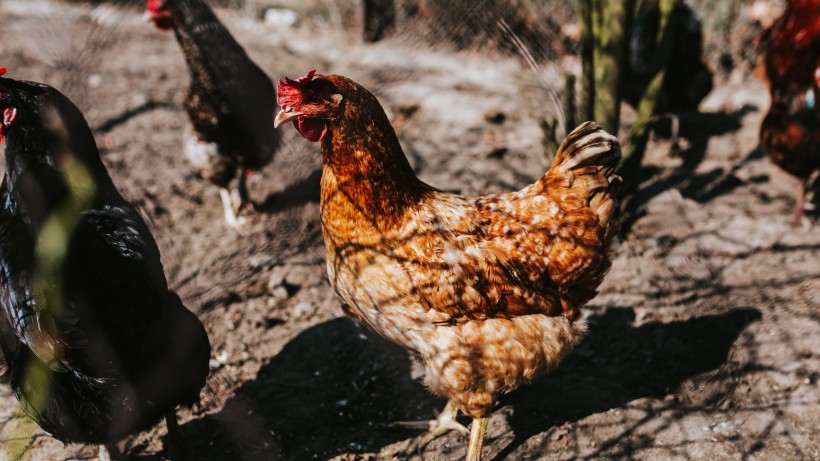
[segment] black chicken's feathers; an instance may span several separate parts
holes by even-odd
[[[250,58],[208,6],[202,0],[168,0],[174,19],[174,32],[185,56],[191,76],[191,82],[184,106],[201,141],[217,144],[221,155],[234,158],[245,168],[256,169],[269,163],[280,144],[279,133],[273,128],[272,119],[278,109],[273,82]]]
[[[210,347],[203,325],[168,288],[155,239],[137,211],[119,194],[104,167],[87,123],[77,108],[59,92],[43,85],[0,78],[0,111],[12,107],[18,111],[15,121],[4,128],[7,170],[0,189],[0,346],[9,365],[11,385],[26,412],[46,431],[65,442],[112,443],[129,434],[149,427],[177,405],[195,403],[207,377]],[[46,222],[67,199],[70,190],[63,174],[63,166],[74,161],[86,167],[94,184],[90,205],[85,206],[71,232],[59,271],[61,291],[58,309],[39,298],[35,285],[38,274],[37,243]],[[34,375],[49,376],[45,381],[28,379]]]

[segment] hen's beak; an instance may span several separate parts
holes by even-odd
[[[301,113],[293,111],[292,107],[281,110],[276,116],[274,122],[274,128],[278,128],[281,124],[292,121],[300,115],[302,115]]]

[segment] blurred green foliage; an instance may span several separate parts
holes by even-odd
[[[40,312],[38,316],[39,330],[31,332],[32,347],[39,360],[25,365],[22,387],[27,390],[28,401],[24,403],[24,408],[28,414],[39,414],[43,408],[51,391],[54,370],[50,367],[61,357],[60,342],[53,339],[60,334],[55,322],[63,313],[63,269],[71,236],[79,223],[83,213],[91,204],[96,191],[90,172],[78,162],[69,157],[61,166],[69,193],[48,218],[38,237],[35,250],[34,299]],[[0,453],[4,451],[8,460],[26,460],[35,422],[26,417],[27,422],[19,421],[14,425],[8,440],[17,442],[9,442]]]

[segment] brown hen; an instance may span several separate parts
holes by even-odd
[[[795,209],[792,216],[793,222],[798,223],[804,219],[805,191],[808,182],[820,169],[820,113],[817,100],[820,96],[820,0],[789,0],[784,12],[761,39],[765,45],[764,65],[771,92],[771,108],[762,122],[760,134],[761,143],[774,163],[800,180]]]
[[[478,460],[489,414],[501,395],[554,368],[583,335],[585,323],[579,319],[579,308],[592,297],[611,263],[606,250],[615,231],[616,190],[620,180],[617,171],[620,155],[618,140],[591,123],[585,123],[570,134],[559,149],[554,166],[539,181],[517,192],[473,198],[440,191],[417,179],[384,112],[374,96],[358,84],[342,76],[309,74],[297,80],[280,81],[278,102],[283,109],[277,116],[275,125],[294,120],[298,131],[310,140],[322,142],[321,213],[329,277],[348,314],[389,339],[421,355],[426,368],[425,384],[435,393],[450,399],[433,432],[462,427],[455,422],[456,408],[473,418],[468,460]]]

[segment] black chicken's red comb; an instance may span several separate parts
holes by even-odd
[[[300,100],[301,91],[314,77],[316,70],[314,69],[309,72],[303,77],[292,80],[286,77],[284,80],[279,80],[277,91],[277,101],[280,107],[286,107],[291,106]]]
[[[7,68],[5,67],[0,67],[0,76],[2,76],[6,74],[7,70]]]

